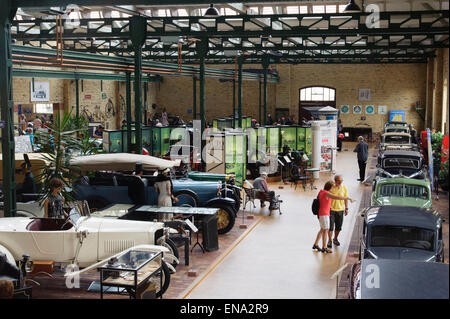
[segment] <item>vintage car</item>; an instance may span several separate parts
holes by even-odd
[[[403,260],[371,259],[366,259],[359,263],[352,265],[350,276],[350,288],[349,297],[353,299],[449,299],[449,264],[445,263],[431,263],[427,262]]]
[[[443,220],[437,211],[428,210],[415,207],[401,206],[380,206],[378,207],[369,207],[362,211],[362,233],[360,242],[359,259],[397,259],[412,260],[430,262],[444,262],[444,249],[442,225]]]
[[[427,175],[426,167],[424,163],[423,155],[417,151],[397,150],[386,150],[378,155],[378,159],[376,176],[387,177],[402,176],[419,179],[425,179]]]
[[[386,178],[376,177],[373,182],[372,188],[371,203],[372,206],[383,206],[387,205],[402,206],[410,206],[428,209],[432,207],[431,188],[429,180],[420,180],[402,177]]]
[[[407,122],[395,121],[389,121],[385,123],[384,126],[385,129],[389,127],[409,127],[408,123]]]
[[[0,218],[0,253],[6,254],[9,262],[18,261],[24,253],[29,254],[31,260],[52,260],[57,265],[64,266],[70,264],[75,264],[82,268],[91,265],[137,245],[145,245],[156,252],[162,251],[164,260],[163,267],[163,284],[158,294],[163,294],[169,286],[170,280],[170,273],[176,272],[172,264],[178,264],[178,260],[166,246],[166,237],[169,230],[161,223],[155,222],[151,223],[147,222],[113,219],[91,217],[88,209],[73,208],[67,219],[55,219],[20,217]]]
[[[417,145],[412,143],[412,139],[410,133],[385,133],[381,135],[380,151],[382,151],[395,149],[400,150],[418,150]]]
[[[145,172],[143,177],[147,183],[142,201],[149,205],[156,205],[158,196],[153,186],[158,177],[150,173],[159,169],[175,167],[179,165],[179,161],[171,161],[144,155],[114,153],[116,154],[100,154],[75,158],[71,161],[72,165],[86,172],[96,172],[95,176],[84,179],[87,183],[76,184],[73,191],[74,197],[78,200],[87,200],[92,209],[99,209],[111,204],[129,204],[134,203],[128,191],[136,176],[131,175],[131,171],[135,168],[136,163],[142,163]],[[174,196],[179,200],[174,205],[198,207],[209,207],[220,208],[217,214],[218,220],[218,234],[224,234],[233,228],[237,211],[236,199],[227,197],[235,193],[230,189],[224,189],[221,181],[197,181],[187,178],[181,178],[172,180]]]
[[[401,126],[389,126],[384,128],[384,133],[405,133],[410,134],[410,132],[409,127]]]

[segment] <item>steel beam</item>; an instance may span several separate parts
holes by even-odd
[[[197,118],[197,80],[195,76],[193,76],[193,120],[196,120]]]
[[[75,82],[75,87],[76,93],[75,91],[76,101],[76,118],[79,118],[80,103],[79,96],[79,79],[76,79]]]
[[[126,72],[126,112],[127,132],[127,152],[131,154],[132,148],[131,149],[132,136],[132,123],[131,102],[131,76],[130,72]]]
[[[236,127],[241,128],[242,128],[242,67],[244,58],[243,56],[239,56],[238,59],[238,126]]]
[[[201,131],[201,135],[203,138],[203,133],[205,129],[206,118],[205,107],[205,83],[206,85],[205,76],[205,60],[207,49],[207,38],[202,38],[197,44],[198,53],[200,57],[199,68],[200,68],[199,81],[199,105],[200,109]],[[204,141],[202,137],[202,145],[201,150],[204,146]]]
[[[269,59],[268,57],[264,57],[262,61],[263,71],[264,69],[263,76],[263,123],[264,127],[266,125],[267,117],[267,77],[268,73]]]
[[[11,47],[11,22],[15,14],[16,9],[12,4],[11,0],[5,0],[2,9],[0,12],[0,102],[2,127],[1,131],[3,172],[2,189],[4,197],[4,217],[14,217],[16,213],[16,194],[15,171],[15,154],[14,131],[14,103],[13,99],[12,70],[13,66],[12,62]]]

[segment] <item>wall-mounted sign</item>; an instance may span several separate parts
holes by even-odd
[[[389,112],[389,119],[390,121],[401,122],[405,122],[405,111],[403,110],[393,110]]]
[[[91,100],[91,95],[90,94],[86,94],[85,97],[86,100]]]
[[[371,99],[371,90],[369,88],[365,88],[363,89],[359,89],[359,101],[370,101]]]
[[[368,114],[373,114],[375,113],[375,109],[373,105],[366,105],[365,108],[365,113]]]
[[[343,114],[347,114],[350,112],[350,108],[349,105],[342,105],[340,109],[341,113]]]
[[[361,114],[362,112],[362,107],[359,105],[354,105],[353,108],[353,114]]]
[[[31,81],[30,84],[30,98],[31,102],[38,102],[49,101],[50,92],[49,91],[49,82],[45,82]]]
[[[383,115],[387,114],[387,108],[389,108],[385,105],[381,105],[379,106],[378,107],[378,114],[383,114]]]
[[[106,93],[102,93],[102,99],[106,99],[107,98],[107,94]]]

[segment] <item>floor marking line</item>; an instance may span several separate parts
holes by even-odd
[[[210,273],[217,268],[218,265],[240,244],[244,238],[248,236],[252,230],[264,220],[263,216],[260,216],[259,220],[256,221],[252,227],[245,232],[229,247],[225,253],[221,256],[206,270],[205,275],[200,278],[196,281],[181,294],[179,294],[184,296],[180,298],[182,299],[186,299],[192,292],[203,280],[207,278]]]

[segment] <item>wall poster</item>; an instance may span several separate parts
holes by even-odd
[[[50,85],[48,81],[46,82],[31,81],[30,84],[30,93],[31,91],[30,98],[31,102],[38,102],[49,101],[50,95]]]

